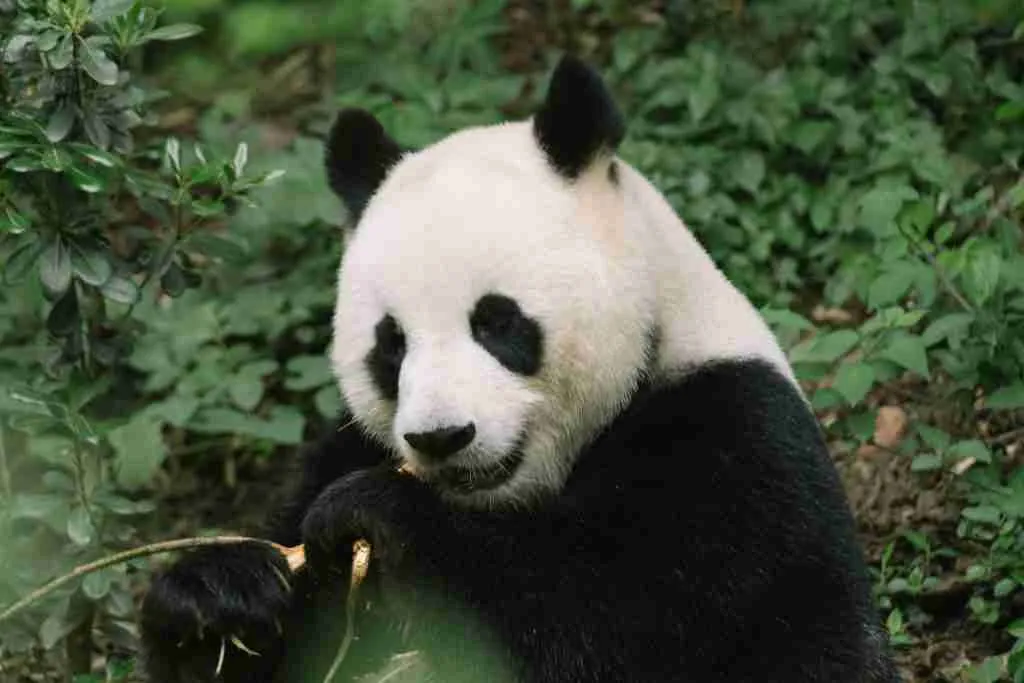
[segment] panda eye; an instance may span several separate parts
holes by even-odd
[[[406,338],[394,316],[386,315],[375,325],[375,343],[366,360],[367,367],[372,378],[383,396],[388,399],[395,400],[398,396],[398,379],[406,348]]]
[[[375,332],[376,342],[381,354],[389,359],[400,361],[405,352],[405,338],[403,333],[396,320],[391,315],[387,315],[375,326]]]
[[[516,301],[506,296],[495,294],[487,294],[477,302],[469,318],[470,330],[474,339],[503,365],[514,372],[527,375],[535,374],[539,370],[542,352],[542,332],[537,322],[524,315]]]

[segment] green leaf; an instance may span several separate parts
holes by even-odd
[[[44,246],[37,239],[32,239],[12,251],[0,271],[4,284],[11,285],[19,283],[37,263]],[[35,236],[29,234],[30,238]]]
[[[856,346],[859,340],[859,336],[854,330],[838,330],[814,337],[798,345],[791,350],[790,357],[792,362],[832,362],[844,355]]]
[[[43,284],[52,294],[59,295],[64,293],[70,284],[72,272],[70,254],[62,239],[58,235],[42,254],[40,260],[39,275]]]
[[[264,387],[260,377],[245,373],[235,373],[228,382],[228,392],[235,405],[244,410],[252,410],[258,405],[264,394]]]
[[[179,428],[184,428],[199,408],[199,400],[191,396],[172,395],[162,401],[151,404],[147,409],[154,418],[165,422]]]
[[[40,160],[46,169],[57,173],[64,171],[71,162],[71,156],[64,150],[57,147],[51,147],[43,152],[40,156]]]
[[[120,303],[129,305],[133,304],[137,301],[139,294],[138,286],[132,280],[116,275],[107,280],[101,287],[101,291],[105,298]]]
[[[766,173],[766,165],[762,155],[755,153],[749,153],[740,156],[737,161],[733,169],[733,180],[741,187],[745,189],[752,194],[756,193],[765,177]]]
[[[330,384],[322,387],[314,396],[314,403],[320,415],[327,419],[336,419],[343,409],[343,405],[340,393],[338,387],[334,384]]]
[[[0,140],[0,161],[12,155],[16,152],[24,148],[31,147],[29,143],[24,142],[20,140]]]
[[[304,391],[323,386],[332,382],[333,378],[328,359],[324,356],[300,356],[291,359],[286,366],[290,375],[285,382],[285,387],[292,391]]]
[[[111,139],[110,128],[95,110],[88,110],[85,115],[84,120],[84,126],[86,134],[90,142],[97,147],[104,149],[109,147]]]
[[[7,207],[0,215],[0,232],[15,235],[21,234],[31,226],[29,219],[17,211],[12,207]]]
[[[53,111],[48,121],[46,129],[46,137],[51,143],[55,143],[59,142],[65,138],[71,130],[75,121],[75,106],[69,101],[64,101],[61,105]]]
[[[161,423],[149,415],[137,414],[125,424],[109,432],[107,437],[116,455],[115,469],[118,483],[127,489],[134,490],[149,485],[167,455],[161,431]]]
[[[998,525],[1001,520],[1001,514],[998,508],[992,506],[981,505],[964,508],[960,513],[964,518],[970,521],[994,525]]]
[[[986,407],[992,410],[1012,410],[1024,408],[1024,383],[1017,383],[1012,385],[998,389],[989,396],[986,401]]]
[[[967,670],[970,683],[997,683],[1002,680],[1003,658],[999,656],[988,656],[981,663],[970,666]]]
[[[911,470],[915,472],[928,472],[941,469],[943,463],[943,459],[940,455],[934,454],[921,454],[914,457],[911,464]]]
[[[56,48],[48,53],[48,57],[50,65],[54,70],[59,71],[66,69],[71,65],[74,56],[73,43],[73,36],[70,34],[64,34],[58,41]]]
[[[873,281],[869,288],[866,302],[871,309],[875,310],[896,303],[907,293],[914,281],[916,275],[912,268],[898,268],[884,273]]]
[[[91,519],[85,507],[79,506],[72,511],[68,519],[66,531],[69,539],[78,546],[86,546],[90,544],[94,538],[95,532]]]
[[[41,170],[45,168],[42,162],[41,157],[37,152],[33,154],[27,154],[17,157],[6,163],[4,170],[11,171],[17,173],[24,173]]]
[[[168,296],[176,298],[180,296],[187,289],[188,285],[181,266],[176,262],[172,262],[167,267],[160,279],[160,283],[161,287]]]
[[[101,47],[94,46],[83,40],[79,40],[79,55],[81,64],[86,73],[99,84],[109,86],[115,85],[118,80],[118,67],[106,54]]]
[[[807,318],[797,313],[787,309],[779,309],[767,308],[760,311],[762,315],[769,324],[779,328],[799,331],[814,330],[814,325]]]
[[[53,335],[57,337],[66,337],[76,329],[80,322],[78,297],[75,288],[68,288],[53,306],[46,320],[46,328]]]
[[[103,179],[78,166],[73,166],[70,170],[70,176],[77,187],[83,191],[90,194],[94,194],[103,190],[105,186]]]
[[[176,173],[180,173],[181,168],[180,163],[180,144],[176,137],[169,137],[165,143],[165,157],[172,170]]]
[[[269,419],[263,420],[231,409],[221,408],[208,408],[201,411],[189,425],[190,429],[200,433],[229,434],[244,434],[260,440],[287,445],[299,445],[302,441],[305,419],[300,411],[292,407],[278,405],[271,408]]]
[[[75,241],[69,243],[70,248],[72,268],[79,279],[90,285],[98,287],[104,284],[111,276],[112,268],[105,254],[102,250],[81,242]]]
[[[695,123],[701,122],[710,111],[718,100],[720,95],[720,89],[716,73],[705,69],[697,82],[688,93],[688,103],[691,116]]]
[[[275,169],[268,172],[261,174],[251,181],[254,186],[265,186],[270,184],[282,177],[288,172],[283,169]]]
[[[1012,579],[1008,578],[1004,578],[995,585],[993,589],[993,595],[997,598],[1004,598],[1010,594],[1017,587],[1017,583]]]
[[[893,338],[880,355],[906,369],[914,372],[925,378],[930,377],[928,362],[925,345],[920,337],[909,335],[900,335]]]
[[[994,249],[982,249],[971,257],[963,277],[965,293],[978,306],[985,304],[995,292],[999,280],[1002,263],[1002,256]]]
[[[230,263],[241,263],[249,257],[248,244],[242,239],[230,233],[219,234],[207,231],[196,231],[187,240],[189,247],[208,256],[220,259]]]
[[[22,57],[26,48],[36,40],[36,36],[24,35],[16,35],[8,41],[4,51],[4,60],[9,63],[13,63],[19,61]]]
[[[100,570],[86,575],[82,583],[82,589],[84,594],[92,600],[99,600],[106,596],[110,591],[112,580],[111,572],[107,570]]]
[[[952,336],[961,333],[966,333],[976,317],[971,313],[953,313],[942,317],[931,323],[922,334],[921,338],[926,347],[931,347]]]
[[[45,650],[50,650],[63,638],[74,629],[75,624],[67,620],[63,613],[55,613],[49,615],[43,622],[40,627],[39,634],[40,643]]]
[[[185,39],[196,35],[202,32],[202,27],[194,24],[179,23],[162,27],[149,33],[144,36],[142,42],[155,41],[173,41]]]
[[[986,464],[992,462],[992,455],[989,449],[982,441],[975,439],[956,442],[948,449],[948,456],[957,460],[973,459]]]
[[[238,145],[232,164],[236,177],[240,177],[244,174],[244,169],[247,163],[248,157],[248,148],[247,143],[243,142]]]
[[[861,402],[873,385],[875,380],[875,372],[872,366],[866,363],[854,362],[841,365],[835,376],[832,387],[841,394],[851,407]]]
[[[862,226],[878,235],[886,235],[894,231],[896,218],[904,204],[910,200],[918,199],[920,195],[913,189],[906,185],[892,184],[882,185],[880,184],[868,191],[861,199],[858,206],[859,212],[859,221]]]
[[[93,163],[109,168],[113,168],[119,165],[118,158],[111,154],[95,147],[81,143],[73,143],[69,146],[75,151]]]
[[[49,494],[16,493],[8,509],[12,519],[21,519],[42,520],[60,515],[68,509],[68,501],[61,495]]]
[[[939,452],[945,452],[951,441],[951,437],[944,431],[922,423],[915,424],[915,430],[927,446]]]
[[[91,14],[91,19],[97,23],[101,23],[120,16],[131,10],[136,3],[136,0],[95,0],[92,7]]]
[[[889,615],[886,621],[886,627],[890,634],[894,634],[900,632],[903,626],[903,619],[902,614],[898,609],[894,609]]]

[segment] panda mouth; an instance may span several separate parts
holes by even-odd
[[[498,461],[484,466],[465,467],[453,466],[444,468],[431,477],[440,486],[454,493],[468,494],[496,488],[510,480],[515,474],[525,458],[521,442]]]

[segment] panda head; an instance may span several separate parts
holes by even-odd
[[[561,488],[580,449],[626,405],[652,362],[662,323],[657,305],[661,283],[650,237],[642,237],[644,202],[628,201],[620,174],[627,173],[634,186],[640,176],[613,156],[624,132],[622,119],[600,78],[584,64],[568,56],[556,68],[541,108],[531,120],[462,130],[418,152],[403,152],[371,114],[356,110],[342,111],[331,130],[325,154],[329,183],[347,207],[352,222],[340,268],[331,357],[343,396],[359,425],[448,498],[476,507],[529,502]]]

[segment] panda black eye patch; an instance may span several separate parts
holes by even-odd
[[[486,294],[477,301],[469,319],[471,333],[475,341],[510,371],[524,375],[534,375],[540,370],[543,348],[543,334],[537,322],[523,314],[517,302],[509,297],[497,294]]]
[[[406,351],[406,342],[404,334],[395,318],[388,313],[375,325],[375,345],[366,358],[366,362],[369,373],[384,398],[395,401],[398,397],[398,382],[401,365]]]

